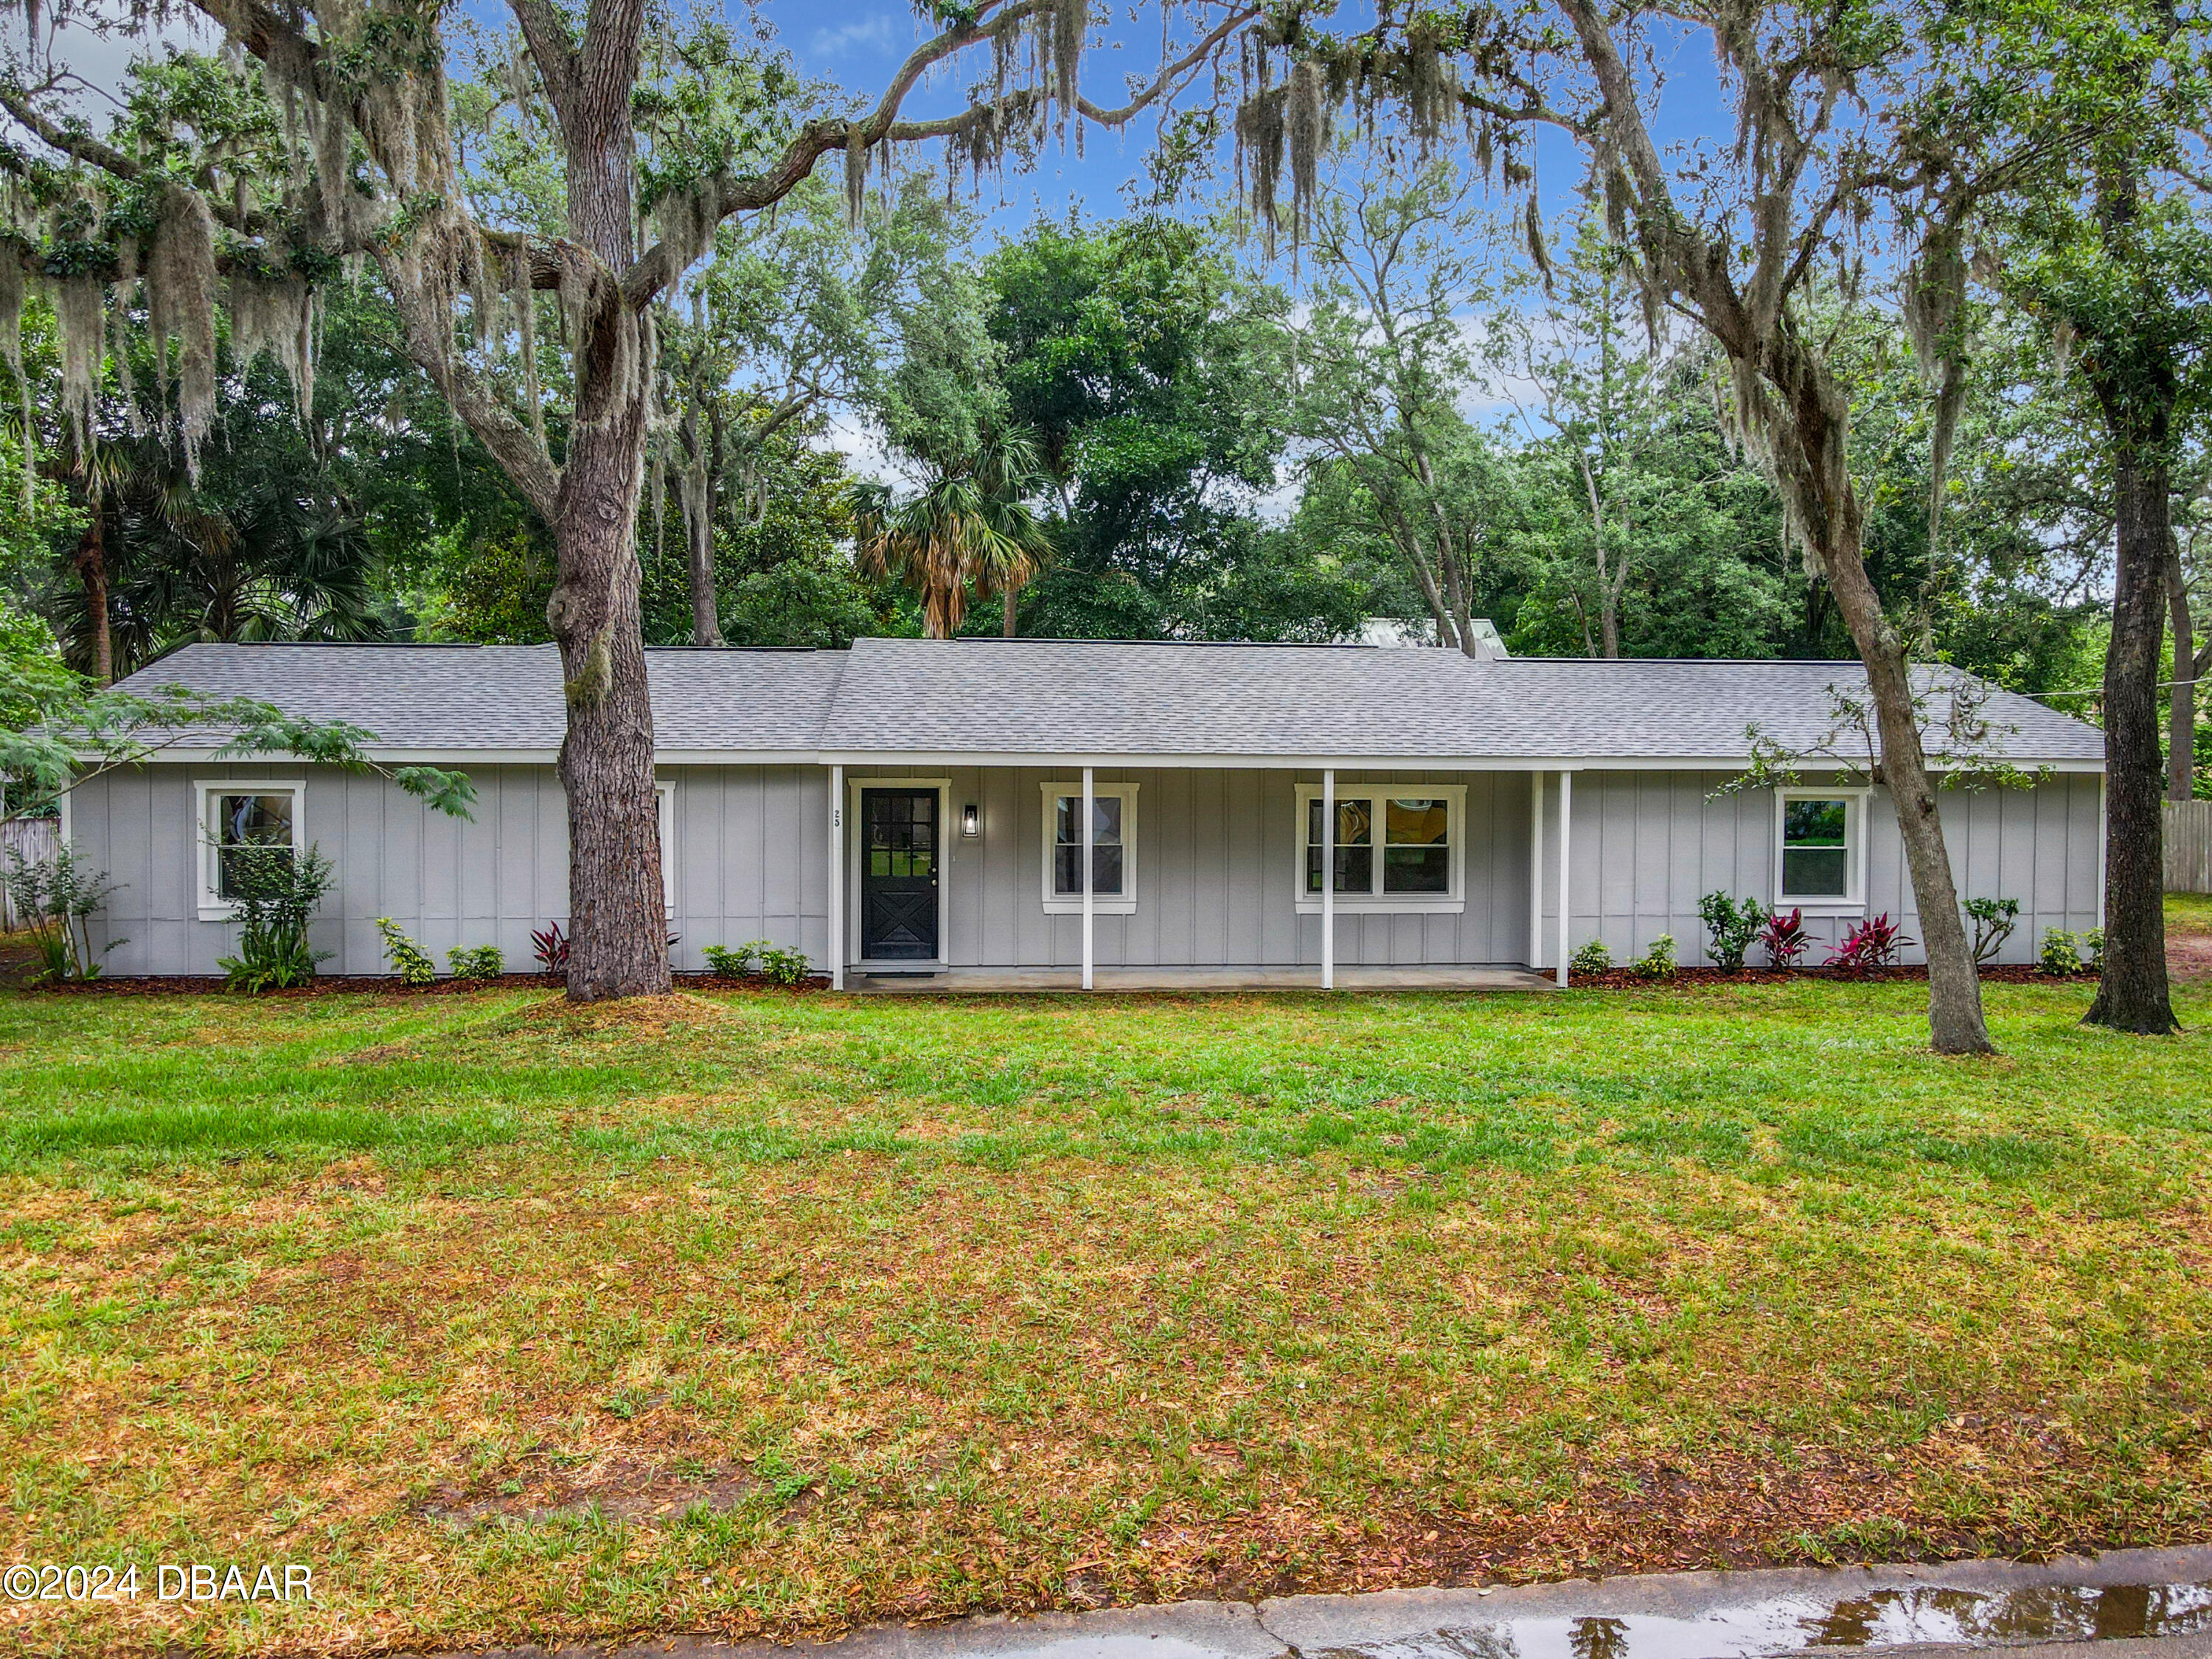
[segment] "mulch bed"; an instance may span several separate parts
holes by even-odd
[[[1923,965],[1911,965],[1865,973],[1850,973],[1832,969],[1812,967],[1787,970],[1747,968],[1730,973],[1711,967],[1679,968],[1671,981],[1650,980],[1623,966],[1597,975],[1571,973],[1570,986],[1583,988],[1704,988],[1717,986],[1750,986],[1779,984],[1805,979],[1871,982],[1927,981],[1929,969]],[[2054,975],[2033,964],[1984,965],[1978,975],[1984,982],[2053,985],[2095,981],[2097,971],[2087,968],[2072,976]]]
[[[258,994],[273,999],[303,999],[338,994],[375,994],[399,997],[466,996],[494,989],[553,990],[562,988],[561,976],[533,973],[504,975],[481,980],[439,979],[426,986],[406,986],[391,975],[319,975],[307,987]],[[29,985],[22,988],[46,994],[149,996],[226,994],[227,981],[220,975],[116,976],[89,981]],[[805,994],[830,989],[828,976],[811,976],[790,987],[758,977],[732,978],[712,974],[678,972],[672,976],[677,988]]]

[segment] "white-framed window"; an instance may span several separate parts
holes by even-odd
[[[1339,907],[1401,911],[1462,911],[1464,908],[1465,787],[1404,782],[1338,784],[1335,791],[1334,893]],[[1297,908],[1316,914],[1322,908],[1324,846],[1324,795],[1320,783],[1297,785]]]
[[[308,844],[303,830],[304,781],[297,780],[223,780],[195,781],[195,838],[198,843],[198,908],[201,920],[227,920],[235,913],[234,879],[241,848],[281,848],[295,854]]]
[[[676,823],[675,804],[677,785],[673,781],[656,779],[655,787],[665,910],[672,918],[676,913],[675,870],[677,862],[675,833]]]
[[[1776,889],[1778,907],[1848,908],[1863,905],[1868,791],[1839,787],[1787,789],[1778,792]]]
[[[1136,799],[1139,786],[1133,782],[1097,783],[1093,787],[1092,907],[1098,914],[1133,914],[1137,897]],[[1042,841],[1042,899],[1048,913],[1079,913],[1083,909],[1082,847],[1083,786],[1079,781],[1043,783]]]

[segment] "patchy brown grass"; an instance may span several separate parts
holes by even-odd
[[[1674,994],[882,1002],[683,994],[650,1006],[574,1011],[535,994],[440,1000],[0,1000],[0,1463],[10,1474],[0,1560],[308,1562],[322,1595],[313,1606],[0,1604],[0,1642],[27,1651],[360,1651],[690,1629],[793,1634],[884,1617],[1672,1567],[2202,1540],[2212,1511],[2212,1202],[2203,993],[2179,1040],[2144,1042],[2080,1028],[2085,988],[1990,987],[2002,1064],[1938,1061],[1921,1052],[1913,987],[1803,985]]]

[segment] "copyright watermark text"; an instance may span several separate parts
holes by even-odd
[[[298,1563],[157,1563],[144,1575],[137,1564],[13,1564],[0,1571],[0,1593],[14,1602],[55,1601],[83,1602],[154,1601],[202,1602],[313,1601],[313,1570]]]

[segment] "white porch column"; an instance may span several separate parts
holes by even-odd
[[[1082,988],[1086,992],[1094,989],[1094,854],[1095,770],[1085,765],[1083,775],[1081,853],[1082,865]]]
[[[831,766],[829,820],[829,872],[828,927],[833,990],[843,991],[846,954],[843,905],[846,877],[843,843],[842,809],[844,803],[843,769],[841,763]]]
[[[1559,817],[1560,822],[1558,887],[1559,922],[1556,981],[1560,988],[1567,987],[1571,952],[1569,872],[1571,862],[1571,772],[1563,770],[1560,774]]]
[[[1322,870],[1322,913],[1321,984],[1323,990],[1334,989],[1334,879],[1335,813],[1334,769],[1323,769],[1323,827]]]
[[[1541,913],[1543,905],[1544,775],[1540,772],[1531,772],[1532,790],[1530,902],[1528,937],[1530,955],[1528,966],[1533,971],[1541,967]]]

